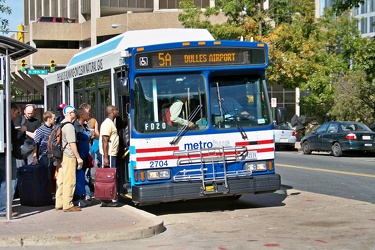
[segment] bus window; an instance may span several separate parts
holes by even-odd
[[[134,116],[135,129],[140,132],[148,133],[151,132],[164,132],[182,129],[183,126],[177,123],[172,125],[173,129],[162,118],[162,109],[169,107],[176,101],[183,101],[183,106],[179,117],[194,123],[195,125],[194,129],[197,130],[205,129],[207,124],[207,109],[206,100],[205,81],[203,76],[199,74],[175,75],[141,76],[136,78],[134,88],[135,95]]]
[[[241,75],[239,76],[216,76],[211,79],[210,86],[211,109],[213,126],[217,128],[233,128],[238,126],[238,124],[242,127],[248,127],[269,124],[270,120],[270,114],[265,96],[265,89],[259,76],[245,76]]]

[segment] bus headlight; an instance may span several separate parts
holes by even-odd
[[[266,162],[245,162],[244,165],[243,169],[245,170],[254,172],[255,171],[266,171]]]
[[[158,170],[151,170],[147,171],[147,179],[150,180],[171,179],[170,178],[170,170],[168,169],[162,169]]]

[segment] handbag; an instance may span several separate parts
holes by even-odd
[[[95,165],[95,161],[91,155],[92,154],[88,154],[87,157],[87,168],[93,168]]]
[[[21,152],[22,156],[26,157],[27,156],[32,153],[35,148],[35,144],[33,139],[27,136],[26,137],[22,146],[21,147]]]

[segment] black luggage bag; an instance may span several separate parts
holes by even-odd
[[[51,192],[49,187],[49,183],[48,166],[38,165],[27,165],[23,166],[18,169],[18,191],[21,205],[28,206],[45,206],[52,205],[52,197]]]

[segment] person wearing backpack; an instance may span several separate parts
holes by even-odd
[[[76,136],[74,127],[72,123],[75,119],[75,107],[68,105],[64,108],[63,112],[65,119],[61,122],[62,126],[61,131],[61,136],[63,148],[63,155],[61,165],[58,170],[57,183],[55,210],[62,210],[65,212],[70,212],[81,211],[81,208],[73,205],[73,197],[75,189],[76,183],[76,174],[77,164],[82,167],[83,161],[78,152],[76,142]]]
[[[52,159],[48,157],[48,143],[51,132],[55,123],[55,113],[52,111],[46,111],[43,115],[44,124],[37,129],[35,133],[34,141],[36,145],[36,155],[34,155],[33,165],[38,163],[44,166],[48,166],[49,187],[50,186],[51,193],[55,193],[56,189],[56,185],[54,179],[55,167],[52,163]]]

